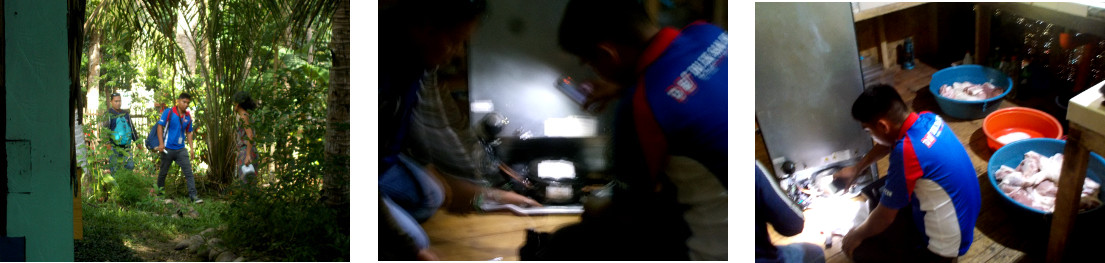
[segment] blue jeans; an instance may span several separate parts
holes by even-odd
[[[386,196],[382,196],[383,200],[392,217],[393,217],[402,231],[412,238],[416,246],[420,249],[424,249],[430,247],[430,242],[428,236],[417,221],[409,214]]]
[[[116,158],[122,158],[126,163],[124,167],[129,170],[133,170],[135,166],[132,158],[131,153],[128,149],[118,145],[115,145],[111,147],[112,152],[109,156],[109,169],[112,174],[114,174],[116,170],[117,162]]]
[[[401,208],[409,215],[419,222],[423,222],[429,219],[441,206],[444,200],[444,193],[442,188],[423,167],[404,155],[399,155],[399,162],[379,176],[379,189],[381,194]]]
[[[778,255],[782,262],[806,262],[821,263],[825,262],[824,252],[819,246],[808,243],[794,243],[789,245],[777,246]]]

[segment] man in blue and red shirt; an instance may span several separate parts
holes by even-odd
[[[973,230],[980,208],[980,190],[975,170],[965,149],[954,133],[938,115],[928,112],[914,113],[909,110],[893,86],[877,85],[866,89],[853,104],[852,115],[871,135],[877,144],[857,165],[840,170],[836,177],[854,178],[856,172],[888,154],[890,163],[878,203],[866,221],[844,237],[842,250],[857,262],[910,261],[929,262],[951,261],[967,252],[973,240]]]
[[[564,50],[576,56],[615,89],[595,91],[588,99],[619,98],[613,129],[613,171],[616,181],[609,207],[602,209],[588,209],[582,221],[553,235],[551,248],[540,253],[546,255],[543,260],[727,260],[727,88],[727,33],[718,27],[699,21],[681,29],[657,27],[639,2],[632,0],[579,0],[568,2],[559,30],[558,42]]]
[[[173,162],[181,167],[181,173],[185,176],[188,189],[188,196],[193,203],[203,203],[202,199],[198,198],[190,160],[194,159],[193,120],[190,114],[187,110],[192,98],[189,93],[180,93],[174,107],[163,111],[157,123],[158,127],[158,137],[159,145],[155,149],[161,156],[161,160],[157,183],[159,189],[164,187],[166,176]],[[185,148],[185,141],[191,147]],[[193,149],[190,156],[188,148]]]

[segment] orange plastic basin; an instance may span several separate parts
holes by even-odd
[[[1062,137],[1062,127],[1056,118],[1044,112],[1034,109],[1022,107],[1012,107],[998,110],[988,115],[985,119],[983,125],[983,130],[987,138],[988,145],[991,150],[996,150],[1005,145],[996,139],[1006,135],[1017,132],[1021,132],[1030,136],[1030,138],[1049,138],[1058,139]]]

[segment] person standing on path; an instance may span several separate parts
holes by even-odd
[[[156,149],[161,155],[160,169],[158,174],[157,187],[164,188],[165,179],[172,162],[176,162],[181,169],[186,179],[190,200],[196,203],[202,203],[203,199],[198,199],[190,159],[194,159],[194,152],[190,156],[188,148],[184,147],[185,137],[190,148],[194,151],[193,129],[193,120],[187,110],[192,98],[189,93],[181,93],[176,101],[176,105],[163,111],[158,122],[158,133],[159,145]]]

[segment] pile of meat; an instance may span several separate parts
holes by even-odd
[[[940,89],[940,95],[950,99],[973,101],[983,100],[995,97],[1001,95],[1004,91],[1004,90],[995,86],[988,82],[983,84],[976,84],[969,82],[955,82],[951,85],[943,85]]]
[[[1033,151],[1030,151],[1024,154],[1024,158],[1016,169],[1003,165],[995,172],[995,176],[999,183],[999,188],[1012,199],[1026,206],[1050,213],[1054,211],[1055,202],[1060,173],[1064,155],[1058,153],[1051,157],[1044,156]],[[1102,201],[1097,198],[1099,192],[1100,184],[1086,177],[1082,190],[1079,206],[1080,211],[1091,209],[1101,205]]]

